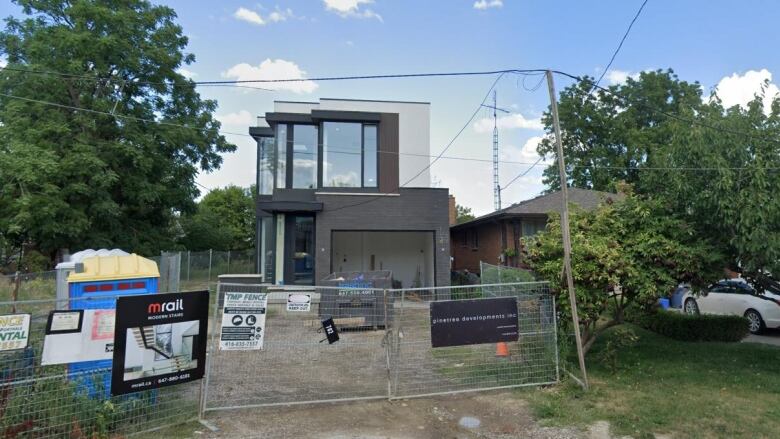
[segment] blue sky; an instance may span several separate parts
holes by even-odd
[[[598,75],[602,71],[642,0],[577,1],[507,0],[276,0],[208,1],[161,1],[175,9],[190,43],[189,50],[196,55],[196,63],[185,67],[198,81],[266,75],[270,77],[351,75],[443,71],[467,71],[512,68],[554,68],[576,74]],[[739,104],[750,98],[762,80],[780,71],[780,62],[771,49],[780,46],[780,34],[774,30],[780,11],[780,1],[696,1],[650,0],[604,82],[615,82],[641,70],[672,67],[683,79],[701,82],[707,91],[720,83],[719,92],[727,103]],[[378,80],[298,84],[297,89],[268,92],[226,88],[202,88],[202,95],[219,101],[218,115],[226,130],[244,132],[255,117],[271,109],[273,100],[314,100],[321,97],[431,101],[431,153],[436,155],[472,114],[494,79],[490,77]],[[527,91],[517,77],[506,77],[498,85],[499,106],[511,108],[516,114],[505,120],[500,134],[502,159],[526,162],[536,161],[533,144],[542,134],[536,121],[549,102],[545,85],[534,92]],[[438,186],[451,188],[458,201],[481,214],[492,210],[492,164],[443,160],[433,166],[432,175]],[[199,178],[200,183],[211,188],[228,184],[249,185],[254,179],[254,145],[250,138],[230,137],[240,148],[235,154],[226,155],[222,169]],[[446,155],[491,158],[491,132],[478,122],[466,130]],[[504,193],[504,205],[534,196],[542,190],[540,165]],[[499,169],[502,185],[529,166],[508,163]],[[18,8],[5,2],[0,7],[0,15],[18,14]],[[570,83],[558,77],[558,90]],[[532,88],[537,81],[529,77],[525,85]]]

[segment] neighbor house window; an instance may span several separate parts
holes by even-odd
[[[542,219],[524,219],[522,222],[522,232],[524,237],[528,237],[533,236],[538,233],[545,230],[546,224],[546,220]]]
[[[323,187],[377,187],[377,126],[369,124],[340,122],[323,122]]]
[[[313,125],[293,125],[293,144],[292,159],[293,177],[292,188],[297,189],[312,189],[317,187],[318,141],[318,128]]]

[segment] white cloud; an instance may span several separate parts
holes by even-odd
[[[473,5],[474,8],[480,10],[485,10],[491,8],[499,8],[503,7],[503,0],[476,0]]]
[[[223,126],[230,126],[247,127],[253,125],[254,121],[254,118],[250,112],[246,110],[242,110],[233,113],[221,114],[217,114],[216,119],[220,121]]]
[[[381,22],[383,22],[382,16],[367,8],[361,8],[361,4],[372,4],[374,0],[323,0],[326,10],[336,13],[341,16],[347,18],[375,18]]]
[[[198,75],[194,72],[185,68],[181,67],[182,68],[177,69],[177,72],[183,76],[188,79],[192,79]]]
[[[244,21],[257,25],[261,25],[261,26],[266,24],[265,20],[256,12],[243,7],[239,7],[233,14],[234,18],[239,20]]]
[[[272,22],[281,22],[285,21],[289,18],[293,18],[295,17],[292,10],[289,8],[282,10],[277,7],[275,10],[268,15],[268,19]]]
[[[638,72],[633,72],[614,69],[610,69],[605,76],[610,85],[617,85],[622,84],[626,82],[628,78],[636,79],[640,76]]]
[[[501,156],[501,161],[514,162],[519,162],[525,164],[532,164],[539,160],[540,156],[537,151],[538,144],[544,139],[540,136],[532,136],[526,140],[522,147],[519,148],[513,145],[502,145]],[[552,157],[545,157],[539,164],[547,164],[552,163]]]
[[[305,79],[306,72],[300,69],[298,65],[293,62],[280,59],[272,60],[267,58],[257,66],[253,66],[247,63],[238,64],[223,72],[222,76],[226,78],[234,78],[239,81],[263,79],[263,80],[276,79]],[[252,85],[269,89],[289,91],[300,94],[311,93],[315,91],[319,86],[313,81],[305,80],[307,81],[256,83]]]
[[[722,103],[725,108],[729,108],[736,105],[746,108],[748,103],[754,99],[756,95],[761,95],[762,87],[765,87],[763,99],[764,111],[768,114],[771,110],[771,105],[772,101],[780,91],[777,85],[772,82],[772,73],[766,69],[762,69],[759,71],[753,70],[749,70],[742,75],[735,73],[730,76],[723,77],[718,83],[716,87],[717,96],[721,99]]]
[[[522,114],[517,113],[499,117],[497,123],[499,129],[523,129],[542,130],[544,127],[540,119],[527,119]],[[494,123],[492,117],[485,117],[475,122],[473,125],[474,130],[478,133],[483,133],[492,132]]]

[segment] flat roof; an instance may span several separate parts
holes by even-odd
[[[416,101],[410,101],[388,100],[362,99],[333,98],[320,98],[320,101],[326,100],[329,101],[343,101],[366,102],[371,102],[394,103],[418,104],[430,105],[430,102]]]

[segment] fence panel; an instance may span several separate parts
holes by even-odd
[[[110,382],[110,368],[94,369],[88,372],[69,372],[65,365],[40,365],[48,313],[55,308],[56,299],[44,299],[34,301],[0,302],[0,315],[15,313],[31,314],[30,338],[28,348],[0,352],[0,437],[70,438],[77,437],[119,437],[174,425],[196,418],[200,385],[196,382],[109,398],[105,384]],[[92,299],[114,300],[103,297]]]
[[[384,325],[374,325],[378,321],[384,323],[385,303],[381,300],[371,304],[372,309],[362,309],[371,325],[356,317],[342,317],[359,305],[347,301],[337,305],[323,305],[324,295],[348,295],[357,290],[332,287],[286,287],[270,289],[267,309],[263,349],[248,351],[220,351],[218,345],[222,309],[215,307],[212,321],[210,351],[204,411],[221,410],[234,408],[364,399],[388,398],[388,358],[384,343],[386,334]],[[310,312],[286,311],[287,295],[294,292],[313,295]],[[269,291],[259,285],[222,284],[218,285],[219,303],[223,303],[225,292],[258,292]],[[340,340],[330,345],[322,331],[321,316],[334,316]],[[360,293],[377,292],[384,299],[384,290],[361,289]]]
[[[393,338],[391,353],[391,396],[399,398],[532,385],[548,384],[558,381],[558,364],[554,298],[549,294],[547,282],[530,282],[513,284],[472,286],[417,290],[398,290],[394,292],[396,296],[396,307],[392,330]],[[492,297],[517,297],[519,341],[507,343],[509,355],[498,357],[495,344],[480,344],[461,346],[432,348],[430,320],[430,305],[437,300],[463,300],[487,298]]]

